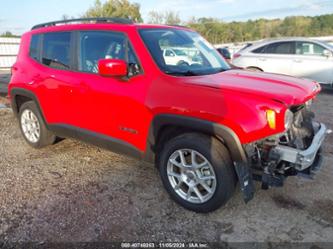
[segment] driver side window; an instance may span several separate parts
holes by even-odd
[[[325,48],[317,44],[310,42],[297,42],[296,45],[296,54],[302,55],[315,56],[322,56],[324,52]]]
[[[80,33],[79,67],[79,71],[93,73],[98,73],[98,61],[102,59],[119,59],[127,61],[128,64],[129,76],[133,76],[141,73],[141,68],[139,64],[138,60],[133,50],[124,34],[120,33],[103,31],[86,31]]]

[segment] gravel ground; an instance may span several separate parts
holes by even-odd
[[[333,135],[327,139],[324,146],[325,162],[322,169],[313,181],[297,177],[288,178],[284,187],[267,190],[261,190],[258,183],[255,198],[245,205],[239,190],[226,206],[210,214],[198,214],[185,210],[170,200],[163,188],[157,170],[152,166],[102,149],[69,139],[63,140],[55,145],[39,150],[32,149],[24,141],[10,109],[0,109],[0,241],[33,241],[64,242],[117,241],[174,241],[231,242],[266,241],[273,242],[333,242]],[[314,107],[318,119],[333,128],[333,92],[324,91],[319,97]],[[5,98],[0,98],[0,104],[5,102]]]

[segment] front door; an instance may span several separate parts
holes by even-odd
[[[74,73],[76,79],[73,84],[73,93],[72,97],[75,103],[75,114],[71,123],[80,128],[96,133],[125,141],[143,150],[146,133],[143,126],[143,120],[147,120],[147,126],[150,121],[149,117],[150,115],[144,104],[147,81],[132,47],[126,36],[122,32],[100,31],[82,31],[77,34],[78,40],[78,71]],[[101,59],[121,59],[127,61],[129,73],[127,79],[101,76],[98,72],[98,61]]]
[[[292,75],[298,77],[307,78],[316,81],[320,83],[333,83],[333,57],[331,56],[323,55],[326,48],[317,43],[305,41],[300,41],[296,43],[296,54],[294,57],[292,67]]]

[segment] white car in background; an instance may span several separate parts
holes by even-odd
[[[260,42],[246,47],[235,54],[232,63],[236,66],[253,70],[274,73],[284,74],[302,78],[306,78],[311,79],[323,84],[333,84],[333,46],[327,43],[305,38],[286,38],[284,39],[277,39]]]
[[[190,65],[194,63],[193,62],[187,54],[183,50],[175,48],[165,48],[167,49],[163,49],[163,56],[166,65],[172,65],[174,66],[184,64]]]

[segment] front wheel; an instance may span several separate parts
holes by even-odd
[[[205,213],[215,210],[226,203],[232,195],[235,189],[236,181],[236,177],[228,151],[222,143],[215,138],[195,133],[188,133],[172,139],[165,145],[162,151],[158,166],[163,183],[170,196],[179,204],[192,211]]]

